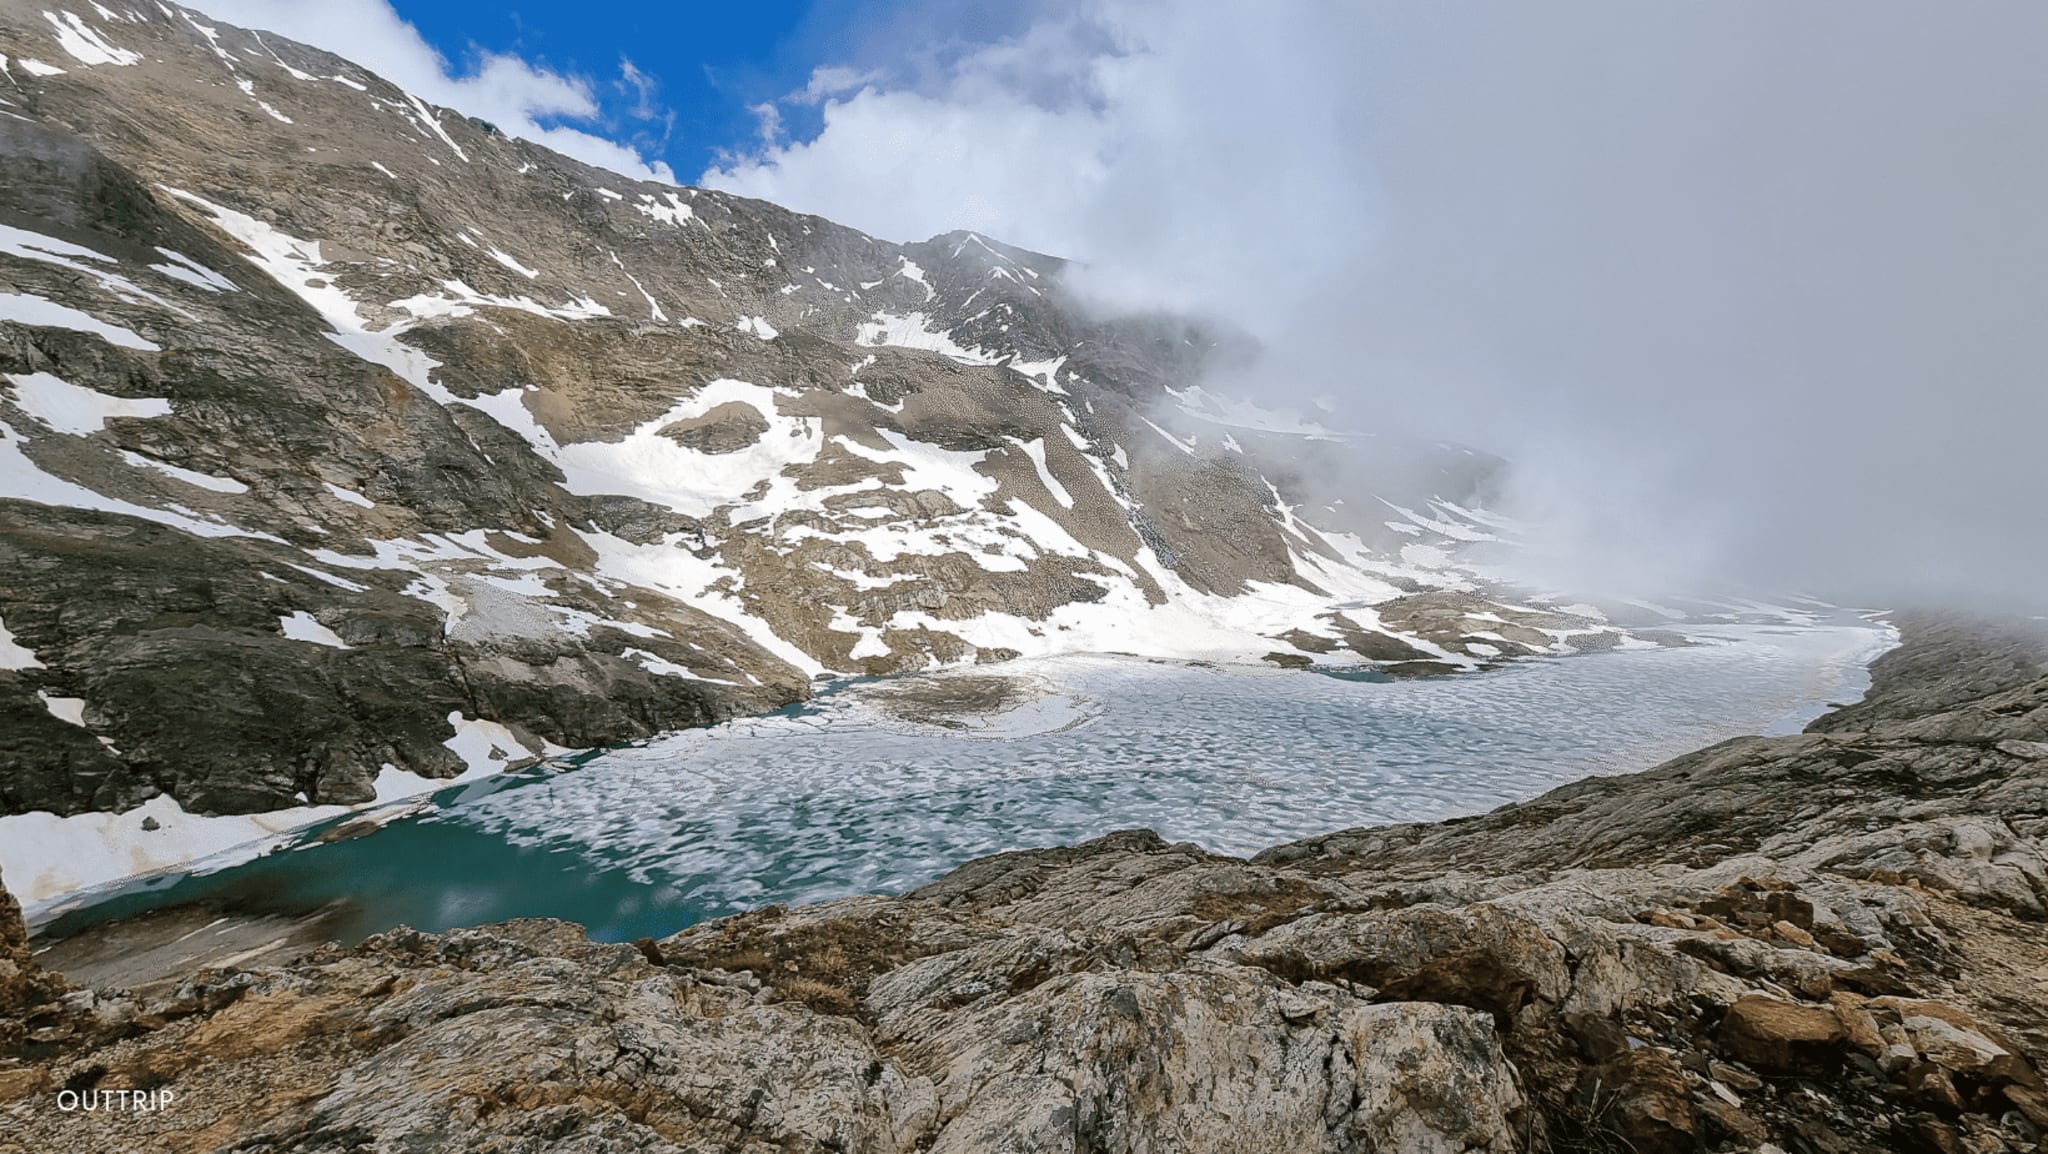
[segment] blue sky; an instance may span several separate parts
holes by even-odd
[[[1016,4],[994,13],[979,4],[928,5],[895,0],[820,2],[816,0],[675,0],[665,3],[570,3],[529,0],[507,4],[460,0],[391,0],[392,7],[462,74],[484,54],[506,55],[586,83],[601,109],[602,124],[563,120],[632,146],[650,159],[665,160],[682,180],[693,180],[711,164],[760,144],[761,119],[755,108],[805,88],[814,70],[830,66],[901,72],[907,61],[997,38],[1013,28],[1030,5]],[[779,140],[814,137],[821,123],[816,103],[778,103]]]
[[[586,80],[617,137],[669,162],[679,175],[700,173],[719,151],[751,140],[758,129],[750,106],[804,84],[813,61],[799,46],[815,5],[809,0],[751,0],[741,3],[598,4],[588,3],[492,3],[440,0],[394,0],[395,9],[460,70],[482,51],[520,57],[537,66]],[[626,77],[624,60],[653,85],[644,93]]]

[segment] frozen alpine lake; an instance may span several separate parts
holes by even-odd
[[[207,871],[205,865],[74,897],[54,933],[153,907],[204,899],[238,911],[299,912],[330,906],[331,932],[352,939],[402,923],[431,930],[527,915],[579,920],[599,939],[625,940],[769,902],[801,902],[914,887],[979,854],[1075,842],[1131,826],[1241,856],[1298,837],[1366,824],[1441,818],[1489,809],[1587,775],[1634,770],[1736,734],[1794,732],[1831,703],[1855,699],[1867,683],[1864,665],[1893,642],[1891,632],[1840,618],[1803,624],[1691,626],[1696,645],[1524,661],[1484,673],[1402,683],[1321,673],[1076,655],[900,679],[840,682],[800,707],[604,753],[575,770],[535,769],[446,789],[364,836],[320,841],[338,822],[308,829],[281,852]]]

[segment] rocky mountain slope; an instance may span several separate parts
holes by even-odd
[[[1133,831],[1075,847],[987,857],[915,893],[755,911],[633,946],[594,945],[564,923],[521,922],[432,936],[403,930],[271,968],[211,970],[131,991],[69,991],[16,944],[0,974],[0,1150],[297,1151],[436,1149],[626,1151],[1211,1151],[1990,1152],[2040,1149],[2048,1105],[2048,650],[1952,624],[1919,621],[1877,666],[1871,698],[1792,737],[1732,740],[1634,776],[1591,779],[1474,819],[1338,833],[1235,860]],[[50,1107],[58,1090],[174,1090],[176,1106],[151,1113],[64,1114]]]
[[[1093,318],[1062,285],[1063,262],[963,232],[902,246],[757,201],[623,179],[419,100],[338,57],[159,2],[53,7],[8,0],[0,5],[0,815],[122,810],[166,794],[186,813],[252,813],[312,803],[355,803],[554,750],[601,745],[797,700],[814,677],[1089,648],[1285,663],[1382,661],[1405,673],[1453,670],[1520,654],[1611,646],[1623,636],[1593,613],[1505,599],[1454,565],[1456,550],[1500,535],[1477,505],[1495,462],[1466,450],[1335,435],[1202,391],[1202,365],[1238,353],[1210,329],[1167,317]]]

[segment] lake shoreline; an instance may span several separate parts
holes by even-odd
[[[1234,1149],[1313,1148],[1330,1133],[1373,1148],[1515,1149],[1625,1143],[1638,1151],[1795,1148],[1822,1130],[1842,1149],[2023,1149],[2048,1127],[2048,1025],[2036,1012],[2048,939],[2048,645],[1953,622],[1907,620],[1903,645],[1873,663],[1871,693],[1793,736],[1726,740],[1641,773],[1588,778],[1474,818],[1336,831],[1235,859],[1134,830],[1067,847],[977,858],[913,893],[753,910],[635,945],[602,945],[571,924],[531,919],[433,935],[401,930],[278,965],[200,972],[150,990],[77,997],[13,946],[23,1030],[0,1066],[0,1104],[31,1146],[76,1145],[79,1122],[19,1106],[59,1086],[151,1072],[242,1129],[292,1147],[341,1125],[373,1142],[432,1131],[447,1145],[504,1143],[543,1119],[558,1138],[683,1145],[707,1139],[748,1102],[757,1140],[784,1147],[824,1133],[853,1148],[1065,1150],[1079,1115],[1135,1144],[1230,1128]],[[283,1063],[306,1092],[265,1098],[259,1070]],[[631,1054],[625,1065],[566,1062],[575,1053]]]
[[[1357,757],[1386,761],[1397,738],[1423,754],[1471,712],[1493,710],[1492,731],[1456,738],[1471,749],[1428,754],[1453,759],[1425,772],[1407,769],[1358,795],[1353,820],[1451,816],[1534,795],[1556,783],[1647,764],[1709,738],[1781,726],[1786,702],[1840,701],[1868,683],[1865,657],[1893,644],[1892,632],[1845,633],[1843,643],[1867,648],[1793,677],[1738,663],[1712,679],[1775,677],[1785,686],[1701,733],[1657,731],[1661,715],[1697,729],[1709,672],[1786,629],[1701,626],[1702,647],[1591,655],[1563,663],[1523,662],[1472,680],[1361,686],[1315,680],[1286,669],[1082,655],[833,685],[807,704],[729,724],[719,733],[681,734],[614,754],[567,780],[544,768],[493,777],[367,815],[350,815],[280,838],[270,854],[241,853],[237,864],[205,872],[163,874],[30,910],[39,948],[84,975],[160,976],[274,943],[300,954],[333,937],[347,943],[399,923],[434,930],[519,916],[551,916],[584,923],[601,941],[665,935],[692,922],[766,904],[912,889],[975,857],[1144,823],[1217,852],[1249,856],[1277,843],[1341,825],[1331,790],[1356,792],[1355,769],[1300,780],[1299,756],[1340,764]],[[561,794],[584,795],[600,784],[590,772],[620,779],[594,810],[649,809],[656,794],[700,798],[725,774],[815,822],[833,794],[870,808],[862,793],[900,796],[927,829],[898,851],[910,868],[877,875],[881,844],[805,847],[806,858],[841,872],[834,858],[871,863],[833,886],[735,895],[684,917],[675,915],[678,884],[640,874],[678,855],[650,840],[631,876],[564,867],[577,843],[557,835],[534,847],[442,820],[481,807],[534,811],[551,831],[575,821]],[[1590,694],[1606,709],[1650,715],[1628,718],[1637,735],[1611,739],[1606,757],[1588,761],[1568,737],[1550,754],[1551,738],[1516,733]],[[932,773],[949,761],[961,761],[966,782],[993,774],[1010,823],[976,833],[940,810]],[[1244,767],[1213,774],[1227,750],[1213,744],[1298,696],[1301,724],[1323,727],[1321,737],[1292,735]],[[1204,740],[1175,719],[1161,751],[1175,760],[1111,781],[1074,776],[1076,757],[1141,760],[1153,714],[1205,718]],[[827,758],[814,785],[774,784],[775,766],[808,748]],[[1038,818],[1020,819],[1016,791],[1073,797]],[[1229,807],[1231,825],[1201,830],[1179,825],[1214,804]],[[1398,711],[1364,732],[1337,718],[1360,706]],[[759,744],[766,762],[718,771],[735,745]],[[1106,700],[1139,714],[1139,728],[1100,722]],[[1468,781],[1452,768],[1472,759],[1513,764]],[[705,764],[685,787],[659,766],[679,760]],[[731,890],[750,868],[738,860],[710,866],[731,876],[710,883]],[[893,751],[919,769],[892,776],[872,761]],[[1670,681],[1661,711],[1645,693],[1657,669]],[[477,904],[477,893],[508,884],[518,891],[506,903]],[[865,823],[902,843],[904,815]],[[385,885],[403,887],[403,905],[381,912]],[[1081,808],[1077,783],[1111,791]],[[232,930],[245,921],[271,936],[258,941]],[[1416,708],[1424,710],[1400,728],[1378,732]],[[617,903],[624,919],[600,915],[606,901]],[[999,781],[1021,769],[1028,777],[1005,787]],[[702,889],[680,895],[697,911]],[[1529,756],[1556,762],[1546,776]]]

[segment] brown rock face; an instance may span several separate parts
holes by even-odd
[[[1622,1139],[1629,1149],[1643,1154],[1686,1154],[1698,1148],[1698,1117],[1692,1094],[1679,1063],[1667,1053],[1645,1047],[1581,1074],[1579,1092],[1590,1117],[1598,1128]]]
[[[40,1040],[61,1041],[76,1032],[57,1002],[70,988],[63,976],[43,970],[32,959],[21,908],[0,878],[0,1106],[11,1100],[10,1088],[24,1095],[47,1084],[47,1071],[8,1068],[21,1057],[41,1052]]]
[[[1762,1070],[1783,1074],[1820,1074],[1839,1063],[1846,1034],[1832,1009],[1788,1002],[1762,995],[1748,995],[1734,1002],[1720,1026],[1720,1037],[1733,1056]]]
[[[712,454],[734,453],[755,445],[771,428],[758,409],[740,402],[728,402],[713,407],[700,416],[672,422],[658,430],[658,434],[686,447]]]
[[[4,878],[0,878],[0,956],[18,961],[26,957],[28,940],[27,932],[19,903],[5,887]]]

